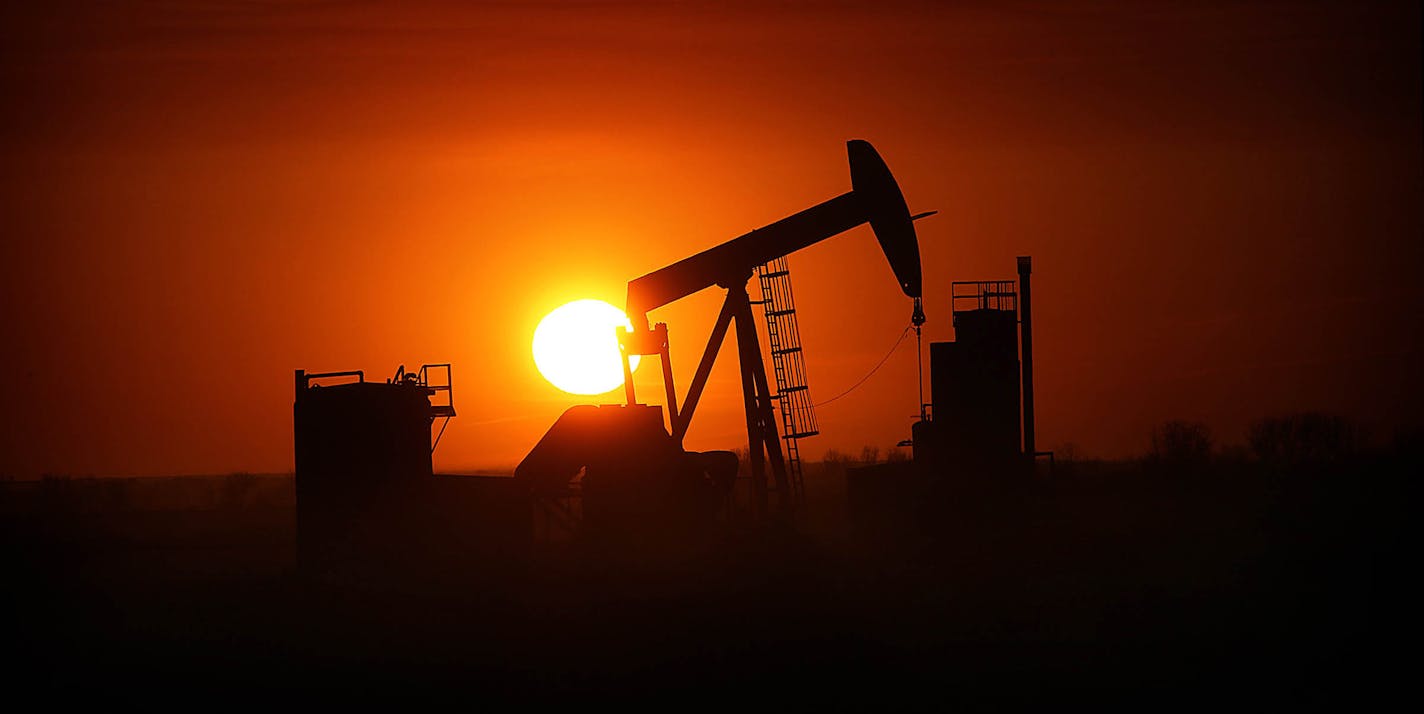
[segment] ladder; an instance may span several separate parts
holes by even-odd
[[[775,397],[780,407],[782,438],[785,444],[786,464],[794,501],[804,504],[804,490],[798,440],[819,434],[809,393],[787,260],[783,255],[757,268],[762,298],[759,302],[763,309],[776,386]]]

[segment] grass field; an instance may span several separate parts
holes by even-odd
[[[48,700],[170,704],[309,701],[512,703],[610,700],[679,708],[720,705],[945,708],[957,702],[997,705],[1122,702],[1145,706],[1258,705],[1312,709],[1381,700],[1409,683],[1409,669],[1386,653],[1403,642],[1403,537],[1418,458],[1397,452],[1326,464],[1212,463],[1180,468],[1148,463],[1070,463],[1019,487],[935,506],[931,522],[887,530],[848,519],[843,470],[813,464],[807,474],[808,503],[795,530],[732,533],[712,548],[654,564],[564,544],[537,549],[520,564],[451,563],[438,579],[391,582],[312,580],[296,570],[293,480],[282,475],[131,479],[60,479],[0,484],[4,540],[7,678],[10,691],[34,691]]]

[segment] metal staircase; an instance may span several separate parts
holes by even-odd
[[[799,503],[804,501],[802,466],[799,457],[798,440],[819,434],[809,393],[787,260],[784,255],[758,267],[757,271],[761,292],[761,299],[776,386],[776,397],[781,413],[781,432],[785,447],[786,464],[794,500]]]

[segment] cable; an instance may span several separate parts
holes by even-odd
[[[894,343],[889,351],[885,355],[865,376],[841,393],[827,400],[814,404],[813,407],[820,407],[835,401],[847,395],[860,386],[876,373],[885,362],[891,357],[907,335],[914,328],[911,326],[907,326]]]

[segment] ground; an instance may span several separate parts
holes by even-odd
[[[733,533],[696,552],[650,559],[566,544],[538,548],[520,564],[453,563],[439,572],[388,581],[307,576],[295,567],[293,481],[282,475],[173,479],[66,479],[0,484],[9,585],[5,586],[9,688],[55,699],[163,703],[311,700],[517,702],[613,700],[671,705],[942,705],[1117,701],[1156,706],[1255,702],[1321,708],[1382,699],[1405,684],[1404,666],[1385,654],[1403,638],[1401,578],[1407,480],[1420,464],[1397,454],[1318,465],[1079,463],[1017,486],[920,510],[921,521],[850,519],[841,471],[813,467],[807,475],[808,502],[796,528]]]

